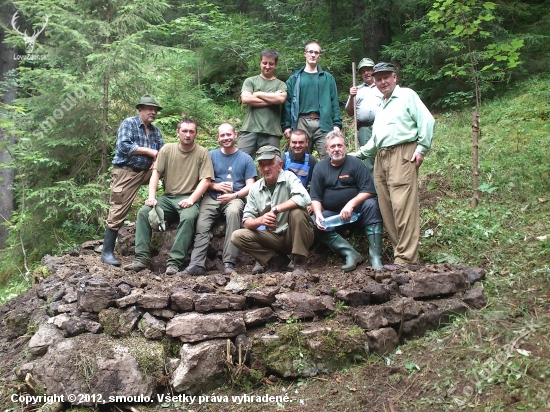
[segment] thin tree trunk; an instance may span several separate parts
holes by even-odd
[[[12,5],[7,4],[0,8],[2,11],[4,25],[0,26],[0,78],[5,78],[6,73],[17,67],[17,62],[14,58],[14,54],[15,50],[13,46],[4,43],[5,33],[3,27],[8,27],[9,20],[15,11]],[[0,215],[7,220],[11,220],[14,207],[14,200],[12,187],[14,179],[13,170],[5,167],[0,167]],[[6,132],[0,128],[0,164],[11,161],[11,157],[9,151],[9,146],[15,143],[15,139]],[[12,89],[5,92],[2,99],[3,104],[12,104],[16,96],[16,91]],[[8,229],[5,225],[0,225],[0,249],[5,247],[8,235]]]
[[[474,113],[473,111],[472,128],[472,135],[473,157],[473,196],[471,204],[471,208],[476,208],[479,200],[478,181],[479,172],[478,167],[478,152],[479,130],[479,114],[476,110]]]

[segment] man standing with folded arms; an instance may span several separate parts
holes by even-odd
[[[243,84],[241,94],[241,101],[248,106],[246,115],[238,137],[238,148],[247,154],[254,158],[258,149],[264,146],[269,145],[279,148],[282,135],[280,123],[281,107],[287,96],[287,88],[285,83],[274,76],[278,61],[278,53],[273,50],[265,50],[260,53],[260,74],[246,79]]]
[[[162,107],[149,95],[143,95],[136,107],[138,115],[127,118],[121,123],[117,133],[117,139],[111,179],[110,207],[107,219],[107,225],[101,258],[102,262],[119,267],[122,263],[115,257],[114,252],[118,231],[122,226],[141,185],[148,184],[152,173],[152,167],[159,151],[164,144],[160,130],[152,124]]]
[[[299,69],[295,69],[287,81],[287,97],[283,107],[281,124],[285,137],[290,138],[292,130],[300,129],[307,132],[309,140],[308,150],[311,154],[314,146],[321,160],[327,157],[325,148],[327,132],[338,131],[342,128],[342,122],[338,100],[338,94],[335,80],[331,74],[322,70],[318,63],[321,57],[321,46],[315,42],[310,42],[305,47],[304,55],[306,59],[306,65]]]
[[[420,237],[420,228],[418,186],[418,170],[431,146],[435,122],[434,118],[415,92],[411,89],[398,87],[395,65],[381,62],[375,65],[373,72],[376,86],[383,95],[382,103],[376,115],[372,137],[357,153],[358,158],[375,157],[374,174],[380,208],[384,223],[394,248],[394,264],[383,266],[387,270],[399,270],[409,265],[418,263],[418,249]]]

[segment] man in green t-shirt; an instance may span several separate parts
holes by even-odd
[[[160,206],[167,221],[178,220],[179,224],[167,264],[166,275],[174,275],[182,268],[184,259],[194,234],[196,220],[198,216],[200,200],[214,177],[213,165],[207,149],[195,143],[197,128],[195,121],[189,118],[184,118],[178,123],[177,130],[180,142],[165,144],[158,154],[149,184],[148,198],[145,202],[145,206],[140,209],[137,216],[135,242],[135,257],[133,263],[124,267],[125,270],[139,271],[149,267],[151,258],[150,245],[152,230],[148,215],[155,206]],[[160,177],[164,177],[164,193],[157,201],[156,194]]]
[[[265,50],[260,53],[260,62],[261,74],[248,78],[244,81],[241,93],[241,101],[248,106],[247,111],[238,139],[238,148],[254,158],[258,148],[269,145],[279,148],[282,131],[280,124],[280,106],[287,98],[287,88],[285,83],[275,77],[275,71],[278,60],[278,52],[271,50]]]

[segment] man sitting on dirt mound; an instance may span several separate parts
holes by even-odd
[[[199,212],[199,202],[214,177],[212,162],[207,149],[194,143],[197,135],[197,126],[195,121],[189,118],[184,118],[178,123],[177,132],[180,142],[167,144],[159,151],[150,181],[148,199],[138,213],[136,225],[135,246],[135,259],[133,263],[124,267],[125,270],[139,271],[150,267],[150,244],[152,231],[149,219],[149,212],[158,204],[164,213],[166,220],[180,220],[177,231],[167,264],[166,275],[175,275],[181,268],[194,232],[195,222]],[[157,201],[156,194],[160,177],[164,177],[164,193]]]
[[[307,255],[314,238],[311,220],[307,212],[307,206],[312,202],[306,189],[294,173],[282,170],[283,163],[280,150],[273,146],[265,146],[258,149],[257,156],[260,171],[263,177],[254,184],[250,190],[243,215],[243,228],[232,233],[231,240],[237,248],[251,255],[262,268],[261,272],[255,267],[252,273],[262,273],[266,265],[275,272],[285,269],[289,262],[288,254],[292,254],[294,259],[294,275],[302,275],[307,273],[305,267]]]
[[[218,129],[218,140],[221,147],[210,152],[215,174],[215,180],[210,183],[209,188],[200,205],[199,218],[197,222],[194,244],[190,263],[183,273],[187,275],[205,275],[206,271],[205,265],[207,257],[207,252],[210,241],[210,230],[218,218],[223,214],[226,221],[226,233],[223,250],[224,274],[230,274],[234,271],[238,253],[238,249],[230,241],[231,234],[241,227],[241,222],[244,205],[244,199],[248,194],[250,187],[254,184],[257,174],[254,162],[250,156],[237,148],[235,144],[236,134],[233,126],[228,123],[222,123]]]
[[[370,245],[369,252],[372,267],[377,270],[382,269],[381,254],[383,226],[375,189],[372,179],[365,165],[357,158],[350,156],[346,156],[346,144],[343,136],[339,130],[327,133],[327,144],[326,148],[329,158],[319,162],[314,170],[310,190],[313,211],[315,216],[316,229],[322,232],[321,240],[337,253],[346,259],[346,264],[341,268],[346,272],[353,271],[361,260],[360,254],[342,237],[335,230],[327,230],[324,225],[325,219],[338,214],[343,222],[350,221],[353,212],[359,214],[358,222],[365,230]]]

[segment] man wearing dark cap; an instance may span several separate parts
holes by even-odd
[[[264,146],[258,150],[257,157],[260,173],[264,176],[254,184],[250,190],[243,215],[243,229],[236,230],[231,236],[231,240],[236,247],[252,256],[261,268],[254,267],[253,273],[262,273],[267,265],[276,272],[285,269],[289,262],[288,254],[293,254],[294,268],[293,274],[302,275],[307,273],[305,267],[306,259],[314,239],[312,224],[306,208],[312,202],[305,188],[295,174],[289,171],[282,170],[282,162],[280,150],[273,146]]]
[[[358,69],[363,83],[358,86],[350,87],[350,94],[345,109],[349,116],[354,116],[353,98],[355,95],[355,100],[357,119],[358,141],[361,146],[365,145],[372,136],[372,127],[382,95],[375,85],[373,74],[374,61],[368,58],[363,58],[358,65]],[[368,158],[363,161],[373,177],[374,159]]]
[[[384,223],[394,248],[394,264],[383,266],[387,270],[398,270],[409,265],[418,263],[418,250],[420,235],[418,187],[418,170],[431,146],[435,122],[434,118],[415,92],[411,89],[398,87],[395,65],[381,62],[374,66],[373,73],[376,85],[382,94],[383,98],[374,123],[372,137],[357,153],[358,158],[375,157],[374,176],[378,194],[378,200]]]
[[[111,265],[120,266],[121,262],[113,255],[118,231],[122,226],[134,199],[141,185],[148,184],[152,173],[152,167],[159,151],[164,144],[161,131],[151,123],[156,119],[157,113],[163,108],[149,95],[143,95],[136,107],[139,113],[135,116],[126,118],[121,124],[118,130],[111,179],[110,207],[107,219],[107,226],[102,249],[101,261]]]

